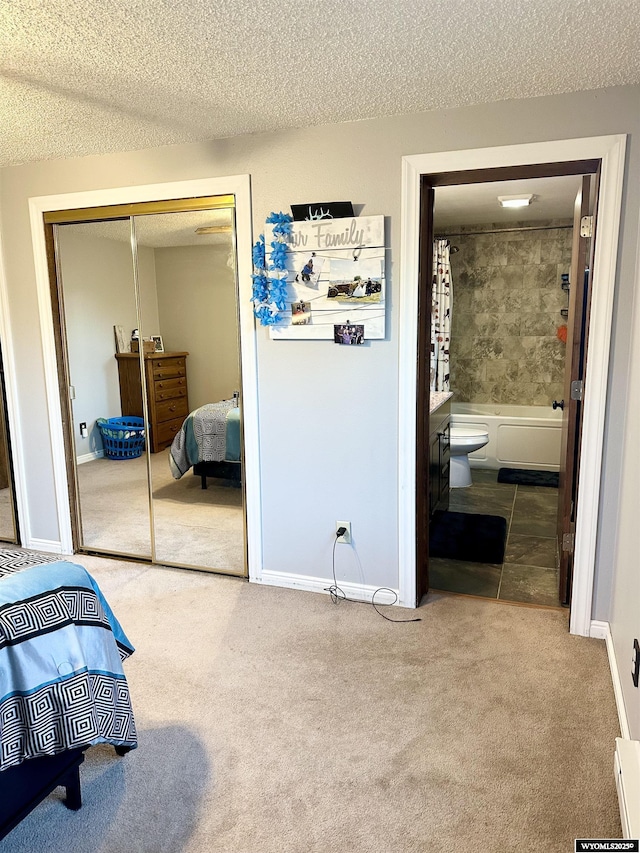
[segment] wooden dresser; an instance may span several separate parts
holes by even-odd
[[[187,352],[148,353],[144,357],[150,428],[150,448],[153,454],[169,446],[189,412],[187,387],[186,366]],[[118,368],[122,414],[143,417],[142,394],[138,353],[116,353]]]

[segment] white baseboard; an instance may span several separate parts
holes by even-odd
[[[630,740],[630,729],[624,699],[620,674],[617,661],[609,622],[592,620],[589,636],[605,640],[614,693],[619,721],[621,737],[626,740]]]
[[[261,584],[327,594],[327,589],[333,583],[332,579],[320,578],[309,576],[263,570],[261,578],[254,581]],[[338,584],[345,594],[347,598],[370,603],[378,587],[338,580]],[[391,604],[392,594],[386,590],[377,595],[375,600],[377,605]],[[398,590],[393,591],[398,597]]]
[[[610,633],[608,622],[595,620],[591,620],[590,627],[589,636],[593,638],[602,639],[606,640]]]
[[[94,451],[81,455],[76,458],[76,464],[81,464],[95,460],[104,457],[104,450],[100,450],[98,451]]]
[[[63,550],[62,545],[60,541],[41,539],[31,537],[23,545],[24,548],[31,549],[48,553],[61,554],[65,553]]]
[[[614,758],[614,768],[623,835],[624,839],[637,839],[640,833],[640,742],[616,738],[616,746]]]

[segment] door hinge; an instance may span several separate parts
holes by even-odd
[[[575,539],[575,534],[572,532],[563,534],[562,541],[562,550],[568,552],[573,552]]]
[[[582,401],[583,397],[583,380],[576,380],[571,382],[570,387],[570,396],[572,400],[578,401]]]
[[[584,238],[589,238],[593,236],[593,231],[594,219],[593,215],[588,215],[581,218],[580,227],[580,236]]]

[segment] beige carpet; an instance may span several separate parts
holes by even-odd
[[[566,613],[446,596],[433,597],[419,610],[420,623],[402,625],[387,623],[367,605],[345,603],[334,607],[327,596],[251,585],[238,579],[84,557],[138,651],[126,664],[139,731],[139,749],[120,760],[108,746],[90,749],[82,769],[84,806],[78,814],[67,811],[56,794],[43,803],[2,844],[3,853],[361,853],[502,853],[517,851],[569,853],[575,837],[620,837],[612,761],[617,722],[604,642],[568,636]],[[410,614],[394,607],[396,617]]]
[[[156,561],[221,570],[242,574],[244,570],[244,521],[241,489],[225,485],[214,479],[208,479],[208,488],[202,491],[200,478],[189,472],[179,480],[174,480],[170,471],[167,450],[151,455]],[[79,491],[81,502],[83,542],[85,548],[118,552],[149,558],[151,553],[146,457],[137,459],[125,460],[98,459],[78,466]]]
[[[13,510],[9,488],[0,489],[0,540],[10,542],[15,542],[16,538],[14,524]]]

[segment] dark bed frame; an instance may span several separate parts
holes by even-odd
[[[66,798],[64,803],[70,810],[79,810],[82,804],[79,768],[84,759],[84,752],[88,747],[84,746],[52,756],[46,756],[30,759],[16,766],[0,772],[0,841],[10,832],[44,799],[58,786],[66,787]],[[121,756],[130,751],[129,747],[115,746],[116,753]]]
[[[217,462],[202,462],[196,463],[193,467],[193,474],[201,477],[201,485],[202,489],[207,489],[207,477],[223,479],[240,483],[241,481],[241,462],[236,462],[221,461]]]

